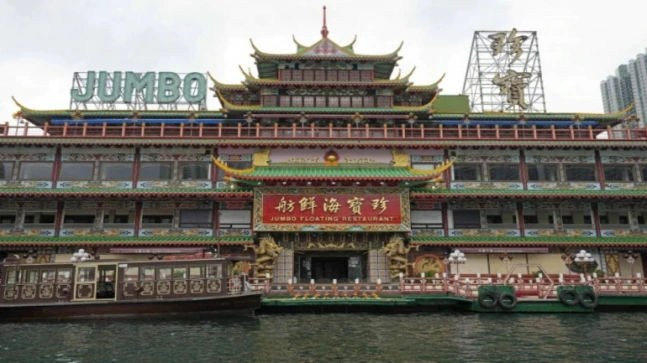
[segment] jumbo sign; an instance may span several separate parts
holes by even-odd
[[[89,71],[82,76],[79,72],[75,74],[74,85],[71,91],[71,97],[73,101],[83,103],[96,99],[103,103],[113,103],[121,101],[126,104],[136,103],[157,104],[170,104],[175,103],[182,99],[188,103],[199,103],[205,100],[207,88],[207,80],[204,74],[193,72],[182,76],[172,72],[149,72],[141,73],[116,71],[111,73],[104,71]],[[133,96],[141,98],[134,101]]]
[[[409,199],[407,190],[388,188],[362,188],[339,190],[328,190],[324,188],[306,188],[300,189],[276,188],[255,189],[254,210],[254,231],[408,231],[410,227]]]

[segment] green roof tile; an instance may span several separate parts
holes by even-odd
[[[607,197],[620,197],[624,196],[647,197],[647,190],[586,190],[582,189],[570,190],[523,190],[501,189],[414,189],[410,191],[413,196],[416,194],[425,195],[453,196],[468,195],[479,195],[483,197],[501,195],[518,195],[526,197],[533,196],[563,196],[576,198],[578,196]]]
[[[41,188],[0,188],[0,194],[22,194],[26,193],[33,194],[45,193],[61,195],[83,193],[94,194],[121,194],[125,193],[136,194],[157,194],[161,193],[166,194],[212,194],[216,195],[220,194],[239,193],[250,193],[251,196],[252,189],[246,188],[238,188],[232,189],[228,188],[214,189],[190,188],[141,188],[137,189],[119,188],[59,188],[55,189]]]
[[[253,238],[249,236],[221,236],[220,238],[214,237],[188,236],[164,236],[142,237],[126,237],[104,236],[85,236],[63,237],[36,237],[14,236],[4,236],[0,238],[0,245],[11,243],[34,244],[106,244],[135,244],[158,243],[165,243],[190,244],[194,243],[205,244],[224,244],[229,243],[234,244],[249,243],[253,243]]]
[[[593,237],[492,237],[488,236],[484,237],[445,237],[424,236],[420,237],[411,237],[410,241],[414,243],[444,245],[477,244],[481,243],[489,245],[543,245],[563,245],[567,244],[578,245],[619,245],[634,244],[647,246],[647,239],[644,237],[613,237],[609,238]]]
[[[376,167],[372,166],[368,167],[357,166],[351,167],[315,167],[306,165],[283,167],[279,166],[261,167],[256,167],[252,173],[238,175],[237,177],[242,179],[255,178],[253,179],[274,178],[374,178],[397,179],[431,179],[435,175],[430,175],[418,174],[411,172],[408,168],[387,166],[383,167]]]

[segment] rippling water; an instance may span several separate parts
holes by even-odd
[[[432,314],[400,315],[337,314],[323,315],[273,315],[200,321],[108,321],[57,323],[0,323],[0,362],[293,362],[343,361],[366,362],[452,362],[493,362],[497,361],[522,362],[534,361],[647,362],[647,314],[601,313],[572,315]]]

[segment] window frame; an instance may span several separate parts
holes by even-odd
[[[483,169],[481,164],[477,163],[461,163],[459,164],[454,164],[452,168],[453,168],[452,172],[453,176],[453,181],[466,181],[479,182],[483,182]],[[476,179],[458,179],[456,175],[456,171],[460,168],[471,167],[471,166],[475,167],[477,169],[476,174]]]
[[[174,163],[169,161],[166,161],[162,162],[144,162],[140,163],[140,166],[138,176],[138,180],[141,181],[172,181],[173,179],[173,171]],[[158,178],[154,179],[150,178],[144,178],[142,174],[145,168],[143,167],[150,165],[155,165],[153,164],[166,165],[170,166],[170,174],[168,178]]]
[[[605,182],[622,183],[632,183],[636,182],[636,177],[634,168],[632,164],[603,164],[602,166],[605,179]],[[630,180],[615,180],[608,177],[611,176],[607,173],[613,171],[612,169],[607,169],[607,167],[612,168],[618,168],[621,170],[625,168],[630,169],[628,174]]]
[[[0,168],[2,168],[3,172],[4,178],[0,180],[9,181],[11,181],[13,176],[14,169],[16,164],[14,161],[0,161]],[[6,165],[8,164],[10,165],[9,170],[7,174]]]
[[[45,180],[49,181],[53,180],[53,163],[51,162],[44,162],[40,161],[42,162],[21,162],[19,167],[18,180],[30,180],[45,181]],[[49,167],[49,174],[50,174],[49,178],[24,178],[23,175],[24,167],[28,165],[40,165],[41,167],[46,166],[44,167]]]
[[[104,181],[132,181],[133,177],[134,167],[134,163],[132,162],[100,162],[99,165],[99,180]],[[107,165],[111,166],[118,165],[129,165],[130,167],[130,174],[128,178],[127,179],[121,178],[106,178],[104,167],[104,166],[108,166]]]
[[[95,162],[61,162],[58,174],[58,180],[65,181],[90,181],[94,180],[94,176]],[[65,167],[74,166],[82,166],[80,165],[90,166],[90,178],[83,178],[75,176],[69,177],[64,177],[64,171]]]
[[[564,177],[566,182],[599,182],[597,173],[596,166],[595,164],[563,164],[564,172]],[[592,180],[571,180],[568,175],[569,168],[591,168],[592,170],[594,179]]]
[[[560,178],[559,171],[559,164],[553,164],[531,163],[527,163],[526,167],[528,179],[529,182],[559,182]],[[554,168],[555,176],[555,180],[542,179],[538,178],[534,179],[531,176],[531,170],[534,169],[539,176],[539,173],[535,167],[540,166],[546,169]],[[543,174],[547,174],[546,172]]]
[[[211,180],[211,167],[212,163],[204,161],[187,161],[183,162],[178,162],[178,180],[187,181],[200,181]],[[190,166],[193,165],[199,166],[206,167],[206,175],[204,179],[200,178],[188,179],[184,178],[184,167]]]
[[[487,164],[487,169],[488,173],[489,181],[496,182],[508,182],[521,181],[520,172],[520,164],[508,163],[493,163],[491,164]],[[494,179],[492,173],[492,168],[504,168],[509,167],[516,168],[516,179]],[[506,169],[506,175],[509,173]]]

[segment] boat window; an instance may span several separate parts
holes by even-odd
[[[210,179],[210,162],[192,162],[190,163],[180,163],[179,168],[180,180],[206,180]]]
[[[67,283],[71,282],[72,270],[68,269],[59,269],[57,272],[57,283]]]
[[[94,282],[95,280],[95,267],[82,267],[78,269],[77,283],[78,282]]]
[[[208,265],[206,266],[207,278],[222,278],[222,265]]]
[[[7,272],[6,283],[7,284],[16,284],[17,280],[17,271],[12,269]]]
[[[132,179],[132,175],[133,163],[103,163],[103,161],[100,165],[100,176],[101,180],[116,180],[127,181]]]
[[[158,280],[170,280],[171,278],[171,268],[159,268],[158,271]]]
[[[137,267],[128,267],[125,272],[124,277],[125,277],[125,281],[136,281],[138,278],[139,272],[139,268]]]
[[[59,180],[93,180],[94,163],[65,162],[60,163]]]
[[[41,270],[41,283],[54,283],[56,279],[56,270]]]
[[[191,279],[195,279],[202,278],[203,276],[203,266],[194,266],[190,267],[190,277]]]
[[[142,267],[140,271],[140,280],[154,280],[155,278],[155,268],[153,267]]]
[[[187,277],[187,268],[185,267],[176,267],[174,268],[173,269],[173,279],[186,279]]]
[[[24,180],[52,180],[52,173],[53,163],[49,162],[45,163],[40,162],[22,162],[20,168],[19,179]]]
[[[24,279],[23,283],[30,284],[34,284],[38,283],[38,270],[26,270],[24,275]]]
[[[173,163],[169,162],[157,163],[148,162],[144,162],[140,164],[139,179],[144,181],[151,180],[169,180],[172,178],[173,170]]]

